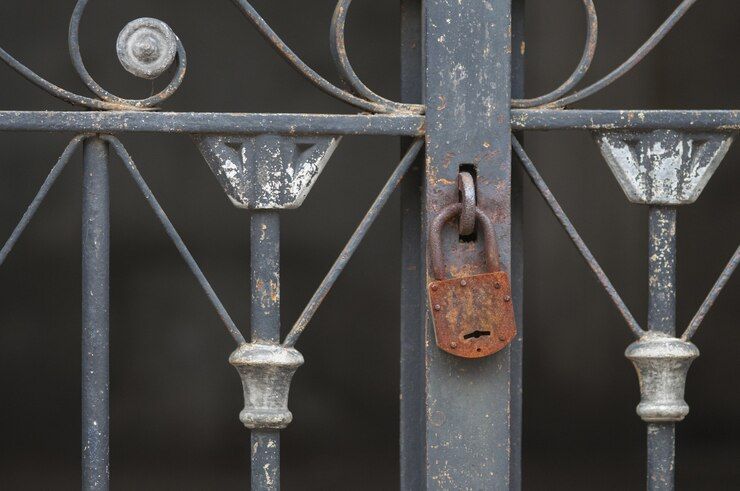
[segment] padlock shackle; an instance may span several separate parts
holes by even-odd
[[[446,206],[432,221],[429,230],[429,245],[431,261],[431,267],[433,275],[436,280],[442,280],[445,276],[444,253],[442,245],[442,231],[446,223],[456,216],[460,216],[463,210],[463,206],[460,202]],[[476,220],[481,226],[482,233],[485,244],[484,249],[486,261],[489,272],[501,271],[499,249],[495,234],[495,230],[493,222],[480,208],[476,208]]]

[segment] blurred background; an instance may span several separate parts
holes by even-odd
[[[114,489],[242,489],[248,485],[248,433],[237,419],[242,405],[240,381],[227,360],[233,343],[121,164],[113,159],[111,174],[112,483]],[[646,431],[634,411],[638,398],[637,378],[622,353],[632,339],[625,325],[530,183],[525,184],[525,312],[524,489],[643,489]],[[283,436],[283,484],[285,489],[394,489],[398,487],[399,286],[400,248],[399,202],[394,196],[298,345],[307,360],[294,379],[290,405],[296,419]],[[7,489],[79,489],[80,379],[80,241],[81,175],[79,155],[62,176],[0,273],[0,485]],[[186,82],[165,107],[177,111],[282,112],[348,112],[352,110],[317,91],[277,57],[229,1],[101,0],[90,5],[80,31],[83,54],[92,76],[113,93],[138,97],[150,93],[151,84],[128,76],[118,64],[114,48],[118,32],[130,19],[145,16],[163,19],[178,33],[189,54]],[[125,135],[122,140],[237,323],[248,333],[249,253],[248,214],[231,206],[190,139],[181,135]],[[647,209],[628,203],[586,132],[529,133],[525,141],[535,163],[639,320],[645,319],[647,292]],[[628,76],[579,106],[586,108],[740,108],[738,51],[740,3],[734,0],[699,1],[668,38]],[[284,214],[282,235],[283,317],[286,327],[296,318],[399,159],[398,138],[346,138],[301,209]],[[728,489],[740,487],[740,395],[733,377],[740,372],[739,281],[732,280],[694,340],[703,354],[690,371],[687,397],[692,413],[679,427],[677,477],[681,489]],[[697,203],[679,210],[678,326],[686,325],[736,247],[740,236],[738,194],[740,148],[734,146]],[[67,55],[66,31],[73,0],[0,1],[0,45],[49,80],[74,92],[85,93]],[[580,1],[527,0],[527,96],[539,95],[561,84],[580,58],[585,28]],[[348,25],[348,53],[366,84],[387,97],[399,98],[399,20],[397,0],[355,1]],[[8,236],[71,135],[0,133],[0,236]],[[601,28],[599,50],[587,81],[594,81],[629,56],[678,4],[677,0],[596,0]],[[309,65],[336,81],[328,50],[328,31],[334,1],[254,0],[255,7]],[[69,109],[3,66],[0,70],[0,110]]]

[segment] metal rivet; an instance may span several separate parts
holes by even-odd
[[[499,341],[503,342],[506,341],[506,337],[503,335],[499,335],[498,337]]]
[[[501,289],[502,285],[499,283],[495,283],[494,287],[497,289]]]
[[[438,304],[433,306],[435,311],[439,311],[441,310],[441,306]]]
[[[438,285],[434,284],[430,286],[432,291],[437,291],[438,289]]]
[[[458,345],[456,342],[451,342],[450,346],[451,346],[452,349],[456,349]]]
[[[461,280],[460,283],[460,285],[464,287],[467,286],[467,281],[465,280]]]
[[[511,297],[507,295],[507,296],[504,297],[504,301],[507,302],[511,301]]]

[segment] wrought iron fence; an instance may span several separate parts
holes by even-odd
[[[162,112],[160,106],[176,93],[186,74],[186,49],[167,23],[151,18],[136,19],[122,29],[115,48],[123,68],[139,78],[156,79],[169,73],[172,78],[160,92],[143,99],[122,98],[99,85],[88,72],[80,51],[79,30],[89,0],[78,0],[70,18],[68,40],[72,65],[93,96],[83,96],[56,86],[0,48],[0,58],[29,82],[84,111],[0,111],[0,131],[76,132],[0,252],[0,264],[5,260],[68,162],[81,146],[84,160],[82,323],[83,402],[82,470],[85,489],[109,488],[109,414],[108,335],[110,150],[123,163],[238,346],[228,359],[241,376],[245,405],[238,418],[251,432],[252,488],[280,488],[280,431],[289,425],[288,394],[292,377],[304,359],[294,346],[393,192],[401,185],[403,207],[401,485],[403,489],[516,489],[520,488],[521,392],[522,314],[521,224],[520,195],[512,181],[511,150],[636,337],[625,353],[636,367],[642,399],[636,410],[648,428],[648,488],[674,489],[675,425],[689,413],[683,397],[688,369],[700,352],[690,341],[740,262],[738,247],[688,326],[680,334],[676,327],[676,208],[694,203],[721,162],[740,128],[740,110],[581,110],[568,108],[619,80],[653,50],[697,1],[684,0],[632,56],[594,83],[578,89],[597,51],[598,18],[593,0],[582,0],[588,27],[582,58],[569,78],[550,93],[532,98],[522,98],[523,52],[511,49],[523,41],[523,0],[494,0],[475,2],[402,0],[403,103],[373,93],[355,73],[345,47],[345,25],[352,0],[339,0],[331,23],[330,48],[343,87],[332,84],[301,60],[246,0],[232,2],[283,58],[317,88],[361,111],[357,114],[263,114]],[[250,210],[252,285],[250,340],[246,339],[224,307],[117,135],[127,133],[176,133],[189,134],[234,206]],[[526,153],[518,135],[523,131],[571,129],[589,131],[630,202],[646,206],[649,214],[649,311],[646,323],[640,322],[630,311]],[[280,341],[280,212],[300,206],[344,135],[405,136],[403,157],[285,339]],[[445,225],[457,220],[457,230]]]

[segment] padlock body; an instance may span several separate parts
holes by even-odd
[[[429,284],[428,292],[437,345],[442,350],[456,356],[467,358],[479,358],[492,355],[509,345],[517,334],[509,276],[506,272],[500,271],[478,275],[434,281]]]

